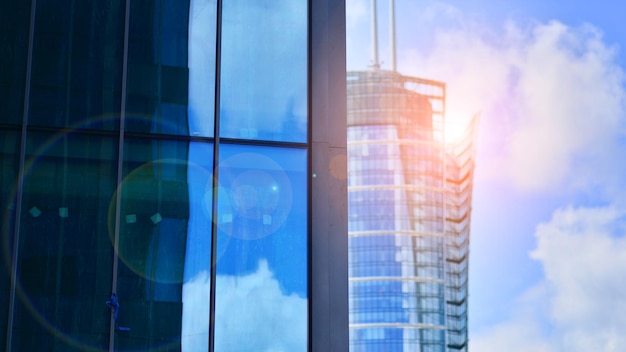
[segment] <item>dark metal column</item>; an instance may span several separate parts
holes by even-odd
[[[309,349],[314,352],[341,352],[348,351],[348,267],[347,188],[346,79],[345,24],[345,1],[316,0],[310,2],[310,73],[311,165],[310,185],[311,189],[310,304],[310,334]]]

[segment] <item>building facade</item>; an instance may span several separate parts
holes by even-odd
[[[375,67],[368,71],[348,72],[348,153],[350,338],[350,351],[355,352],[402,352],[415,351],[424,352],[467,351],[467,293],[469,226],[473,169],[474,137],[473,124],[462,142],[453,147],[444,143],[445,85],[440,82],[405,76],[392,71],[383,71]]]
[[[345,94],[345,14],[343,1],[241,0],[22,0],[1,2],[0,9],[0,157],[2,252],[0,270],[0,345],[14,351],[346,351],[348,344]]]

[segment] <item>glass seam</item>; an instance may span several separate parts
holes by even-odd
[[[116,202],[115,219],[113,257],[112,280],[112,284],[111,292],[117,292],[117,277],[119,256],[118,258],[119,239],[121,211],[121,186],[123,174],[123,155],[125,124],[126,95],[127,87],[128,65],[129,27],[130,9],[130,0],[126,0],[125,7],[124,37],[122,65],[121,95],[120,104],[120,119],[118,145],[117,180],[116,181]],[[115,350],[115,320],[113,316],[113,310],[110,314],[109,343],[109,351],[112,352]]]
[[[209,306],[208,349],[209,352],[214,352],[215,338],[215,321],[216,283],[217,267],[216,263],[217,259],[217,215],[218,192],[217,192],[219,172],[220,125],[220,110],[221,52],[222,16],[222,0],[216,0],[216,31],[215,56],[214,122],[213,169],[213,176],[212,185],[213,189],[212,196],[212,218],[211,241],[211,247],[210,290]]]
[[[23,178],[23,173],[25,162],[26,136],[27,132],[27,125],[29,112],[32,65],[33,43],[35,22],[36,4],[36,0],[32,0],[31,5],[29,37],[25,82],[23,111],[21,133],[19,166],[18,169],[18,185],[16,197],[15,227],[13,235],[13,242],[10,278],[11,278],[9,296],[9,307],[7,315],[6,340],[6,350],[11,351],[12,339],[13,317],[15,308],[15,296],[17,276],[17,267],[19,243],[21,208],[24,181]]]

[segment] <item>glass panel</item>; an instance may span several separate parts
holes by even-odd
[[[307,142],[307,1],[281,0],[226,0],[223,4],[220,111],[220,132],[222,137],[296,142]]]
[[[208,335],[210,311],[209,301],[210,297],[210,271],[211,265],[213,180],[211,172],[213,168],[213,144],[191,143],[188,158],[187,180],[189,189],[190,214],[189,214],[183,285],[182,351],[208,351]]]
[[[108,216],[113,209],[116,178],[117,139],[91,135],[59,135],[31,132],[27,140],[27,150],[18,261],[18,286],[13,331],[13,351],[71,351],[92,348],[107,349],[109,338],[110,311],[106,309],[105,302],[111,291],[112,246]]]
[[[216,62],[216,12],[217,8],[216,0],[191,0],[190,7],[188,52],[189,58],[189,103],[188,107],[189,133],[194,136],[205,136],[210,137],[214,135],[215,84]]]
[[[30,19],[30,1],[1,1],[0,6],[0,123],[21,124],[23,112],[24,92],[26,76],[26,67],[28,51]]]
[[[134,132],[202,136],[213,136],[215,75],[216,7],[216,0],[165,0],[161,1],[147,0],[131,1],[129,50],[127,116],[126,129]]]
[[[34,125],[113,130],[118,128],[119,121],[124,21],[124,0],[79,1],[75,0],[38,1],[36,12],[32,68],[32,77],[29,124]]]
[[[212,202],[212,158],[213,148],[211,144],[141,139],[128,139],[125,148],[119,250],[118,293],[120,308],[117,324],[116,349],[120,350],[131,349],[144,350],[155,348],[167,350],[206,350],[208,338]]]
[[[218,206],[218,227],[215,330],[216,338],[215,351],[307,351],[307,227],[307,150],[252,146],[222,145],[220,151]]]
[[[0,130],[0,201],[2,221],[2,259],[0,262],[0,301],[6,303],[0,304],[0,346],[5,346],[6,328],[10,287],[10,279],[8,272],[12,258],[15,215],[15,200],[18,174],[20,137],[18,131],[12,131]]]

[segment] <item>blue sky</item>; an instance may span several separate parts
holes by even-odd
[[[478,111],[481,115],[478,143],[473,205],[470,268],[470,348],[475,351],[616,351],[626,344],[626,318],[617,313],[626,310],[626,279],[622,269],[626,267],[626,208],[623,200],[626,193],[626,169],[622,162],[626,153],[626,95],[624,70],[626,66],[626,33],[622,25],[626,6],[616,1],[596,1],[592,2],[535,0],[498,2],[491,0],[435,1],[396,0],[398,69],[401,73],[445,81],[447,85],[447,117],[458,126]],[[348,70],[363,70],[369,63],[369,0],[347,0]],[[388,2],[379,0],[379,35],[381,67],[388,68]]]

